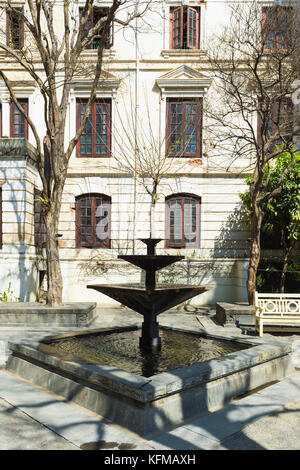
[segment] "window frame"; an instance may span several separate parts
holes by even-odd
[[[7,9],[6,14],[6,45],[10,47],[15,50],[20,50],[23,48],[24,44],[24,20],[20,17],[13,11],[8,11]],[[13,34],[12,27],[12,21],[13,19],[11,15],[15,15],[18,19],[18,33],[19,31],[18,40],[18,45],[19,46],[15,47],[14,42]],[[23,15],[24,13],[24,7],[17,7],[14,9],[19,10]]]
[[[195,6],[181,6],[177,7],[170,7],[170,36],[169,40],[170,44],[170,49],[185,50],[200,50],[200,29],[201,11],[201,7]],[[195,44],[192,42],[190,42],[191,35],[190,34],[191,30],[193,31],[195,30]],[[195,14],[196,17],[195,22],[195,29],[193,26],[191,23],[191,18],[190,14]],[[186,45],[184,42],[184,38],[186,35]],[[179,38],[177,42],[176,41],[177,36]]]
[[[28,122],[24,115],[21,113],[13,101],[10,104],[10,137],[13,138],[24,138],[28,141]],[[24,125],[24,134],[22,134],[16,135],[15,130],[16,125],[15,120],[14,118],[17,113],[20,117],[22,122],[23,119],[25,121],[17,124],[18,125]],[[28,115],[29,104],[28,99],[29,98],[19,98],[17,99],[20,105],[24,104],[24,110],[27,115]]]
[[[75,206],[76,218],[75,222],[76,240],[76,248],[111,248],[111,198],[105,194],[95,193],[89,193],[80,195],[75,198]],[[96,226],[97,228],[95,209],[97,208],[96,203],[96,199],[100,199],[103,203],[103,201],[108,202],[109,211],[108,212],[108,223],[107,236],[105,242],[100,241],[96,241]],[[82,208],[81,201],[91,199],[91,225],[85,225],[81,224],[81,210]],[[91,242],[83,242],[81,239],[81,226],[87,227],[91,226]],[[85,218],[89,217],[86,214]],[[92,216],[93,211],[95,215]],[[85,206],[86,208],[89,206]]]
[[[293,114],[293,104],[291,99],[286,98],[279,101],[273,102],[271,107],[270,118],[268,126],[272,133],[276,128],[281,125],[281,119],[285,114],[289,116]],[[257,116],[257,142],[260,147],[262,144],[261,130],[262,122],[260,113],[258,111]],[[291,134],[287,133],[284,137],[286,137],[288,142],[293,139],[293,130],[291,130]],[[278,109],[285,105],[288,109],[285,111],[281,111]],[[262,107],[263,106],[263,102],[259,101],[257,106]],[[273,145],[279,145],[280,143],[276,144],[276,141]],[[270,150],[272,151],[272,147]]]
[[[182,248],[191,249],[189,248],[200,249],[200,234],[201,212],[201,197],[197,196],[193,194],[183,193],[179,193],[177,194],[173,194],[165,198],[165,232],[166,236],[165,247],[168,248]],[[185,201],[187,200],[194,201],[196,209],[196,232],[195,230],[196,239],[195,241],[189,242],[185,241]],[[170,242],[171,226],[171,215],[170,206],[171,201],[181,201],[181,237],[180,242]]]
[[[262,21],[261,19],[262,27],[262,39],[263,49],[266,51],[278,51],[282,50],[283,51],[287,49],[291,43],[291,37],[288,26],[292,16],[293,8],[289,6],[274,5],[270,6],[262,7]],[[284,39],[285,45],[280,47],[278,47],[280,40],[281,35],[279,34],[283,31],[280,27],[281,22],[279,12],[286,12],[286,26],[285,33],[286,35]],[[270,29],[270,31],[266,31],[267,23],[267,13],[272,11],[275,12],[274,19],[276,26],[276,30]],[[270,40],[267,39],[267,34],[274,34],[273,42],[273,46],[269,46]]]
[[[76,156],[79,158],[110,158],[111,154],[111,129],[112,107],[112,100],[109,98],[97,98],[92,105],[91,109],[92,121],[91,146],[91,153],[81,153],[81,146],[84,145],[82,141],[88,122],[86,124],[85,128],[82,133],[80,137],[76,146]],[[108,117],[106,125],[107,125],[106,137],[107,141],[106,146],[106,153],[98,154],[96,151],[96,141],[97,133],[95,132],[96,126],[97,112],[96,114],[98,104],[106,104],[107,108],[107,117]],[[81,105],[88,103],[88,98],[76,98],[76,130],[80,128],[81,122]],[[103,125],[101,120],[101,126]],[[102,143],[97,145],[103,145]],[[87,143],[84,144],[87,146]]]
[[[168,97],[166,100],[166,134],[165,138],[166,142],[166,155],[171,158],[202,158],[202,144],[203,122],[203,98],[174,98]],[[184,151],[177,153],[171,151],[171,137],[174,133],[171,132],[172,120],[172,112],[171,108],[173,104],[181,104],[183,109],[182,116],[182,121],[184,124],[183,137]],[[196,153],[188,153],[186,150],[187,143],[186,136],[186,120],[187,116],[186,105],[188,104],[197,105],[197,125],[196,130],[197,134],[196,139]]]
[[[93,27],[98,21],[95,17],[98,12],[99,16],[102,12],[103,13],[102,17],[106,16],[109,8],[105,7],[101,7],[93,6],[89,16],[87,20],[86,26],[89,28]],[[112,21],[110,29],[105,45],[105,49],[109,49],[113,46],[114,36],[114,24]],[[101,38],[101,28],[99,28],[98,33],[89,44],[86,45],[85,49],[93,50],[97,50],[99,46],[94,42],[97,38]],[[79,7],[79,16],[82,16],[83,7]],[[82,34],[84,39],[86,30],[85,28]],[[100,15],[99,18],[100,20]]]

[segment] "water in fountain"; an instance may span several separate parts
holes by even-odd
[[[139,347],[139,330],[101,332],[78,335],[40,345],[39,350],[56,356],[61,359],[81,364],[93,364],[114,367],[146,377],[204,361],[221,357],[225,355],[245,348],[245,344],[202,337],[197,334],[166,329],[160,329],[163,345],[161,349],[144,350]]]

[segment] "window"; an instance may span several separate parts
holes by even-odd
[[[293,137],[293,106],[292,102],[288,99],[283,99],[280,101],[272,103],[271,108],[269,111],[269,120],[268,117],[268,110],[266,109],[265,117],[262,122],[260,114],[258,114],[258,143],[261,144],[262,138],[262,132],[268,139],[268,140],[272,138],[272,136],[277,137],[273,145],[280,145],[283,139],[287,142],[291,141]],[[258,105],[263,109],[263,104],[262,102]],[[270,150],[272,151],[273,146],[271,144]],[[263,128],[265,122],[265,131]],[[267,137],[268,134],[271,137]]]
[[[283,49],[287,49],[290,43],[291,39],[290,34],[291,28],[292,12],[292,8],[288,7],[283,7],[277,6],[275,7],[264,7],[262,13],[262,37],[263,41],[264,49],[269,50]]]
[[[28,139],[28,123],[24,116],[13,102],[12,102],[10,106],[10,137],[17,138],[23,138]],[[18,99],[19,103],[26,113],[28,114],[28,99]]]
[[[90,29],[96,25],[98,21],[107,16],[108,12],[108,8],[101,8],[93,7],[91,12],[86,23],[85,28],[83,32],[83,37],[87,36]],[[99,47],[102,34],[103,27],[100,27],[93,39],[87,46],[88,49],[98,49]],[[112,47],[113,41],[113,25],[111,25],[109,33],[105,44],[105,48],[108,49]],[[83,8],[80,8],[80,17],[83,13]]]
[[[200,7],[188,7],[183,6],[176,8],[170,8],[170,49],[199,49],[200,45]]]
[[[16,11],[8,11],[7,12],[6,38],[7,45],[13,49],[18,50],[22,48],[24,44],[24,24],[23,20],[17,12],[18,11],[23,14],[23,8],[15,8]]]
[[[200,198],[192,195],[179,194],[177,195],[173,195],[166,198],[166,247],[183,248],[199,248],[200,242]]]
[[[110,229],[111,207],[111,201],[109,197],[99,194],[90,194],[86,195],[83,195],[76,198],[76,247],[85,247],[94,248],[99,247],[110,248]]]
[[[42,209],[42,205],[39,201],[40,195],[41,197],[42,192],[36,189],[35,188],[34,195],[34,242],[36,247],[40,247],[41,248],[46,246],[46,228],[43,220],[41,211]]]
[[[110,144],[111,136],[110,132],[111,118],[111,100],[97,100],[92,106],[87,122],[77,146],[77,156],[82,157],[110,157]],[[84,116],[88,99],[84,100],[77,100],[77,129],[79,128]]]
[[[179,157],[201,157],[202,137],[202,98],[198,99],[177,99],[169,98],[167,101],[167,114],[166,137],[167,155]]]

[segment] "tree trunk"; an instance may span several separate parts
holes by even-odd
[[[280,279],[280,293],[284,293],[285,289],[285,284],[286,276],[289,260],[290,255],[293,245],[291,242],[288,246],[285,246],[285,249],[283,263],[282,271]]]
[[[60,305],[62,304],[62,291],[63,285],[59,258],[58,235],[58,227],[59,213],[51,208],[45,218],[46,232],[46,244],[47,266],[47,281],[48,285],[47,294],[47,304],[51,306]]]
[[[262,220],[263,216],[262,211],[257,205],[254,209],[254,214],[252,220],[251,238],[250,257],[249,263],[247,285],[248,299],[249,305],[254,305],[255,301],[256,281],[257,271],[260,259],[260,237]]]

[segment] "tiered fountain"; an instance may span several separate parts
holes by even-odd
[[[157,315],[211,288],[207,286],[156,285],[156,271],[182,259],[182,256],[155,255],[155,249],[158,239],[146,239],[147,255],[118,256],[146,271],[146,285],[93,285],[87,286],[111,297],[141,314],[144,318],[139,345],[135,341],[136,327],[90,329],[71,332],[45,338],[41,341],[27,338],[18,343],[9,343],[10,354],[5,368],[36,384],[42,386],[102,416],[143,436],[147,436],[177,426],[194,417],[223,406],[235,397],[291,374],[293,370],[290,356],[291,346],[281,342],[264,344],[262,338],[244,338],[226,335],[202,330],[199,326],[190,325],[189,330],[177,328],[162,329],[163,343],[162,349]],[[171,360],[165,364],[163,357],[168,355],[169,350]],[[178,337],[178,333],[182,335],[188,333],[188,338]],[[176,335],[171,342],[169,332]]]
[[[86,287],[99,291],[120,302],[124,305],[141,314],[144,318],[142,326],[142,334],[140,338],[140,348],[146,350],[157,349],[161,349],[161,339],[159,335],[159,325],[157,321],[157,316],[161,313],[212,288],[210,286],[178,285],[162,285],[158,286],[156,283],[156,272],[161,269],[183,259],[185,256],[167,255],[155,255],[155,247],[163,239],[151,238],[140,240],[147,245],[147,255],[119,255],[118,258],[125,260],[145,271],[145,286],[139,286],[127,284],[115,285],[89,285]]]

